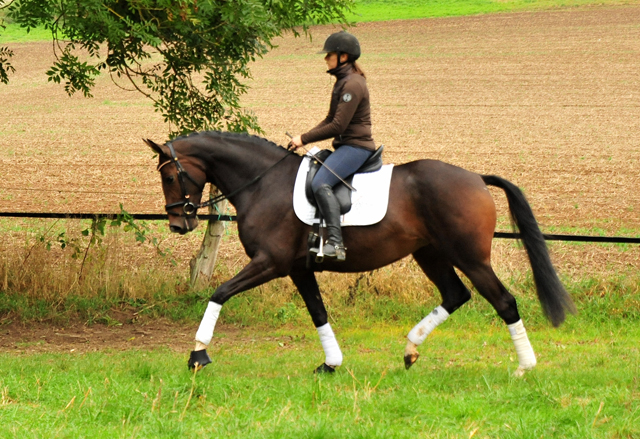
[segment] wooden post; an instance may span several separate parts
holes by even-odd
[[[224,233],[224,222],[211,219],[208,223],[206,232],[198,254],[190,261],[191,274],[190,279],[190,284],[192,288],[199,289],[203,289],[210,286],[211,277],[214,270],[221,238]],[[225,211],[229,202],[225,199],[219,203],[209,207],[209,214],[214,214]],[[211,198],[221,193],[215,186],[211,185],[210,190]]]

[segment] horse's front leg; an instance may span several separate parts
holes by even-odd
[[[342,365],[343,356],[331,327],[328,321],[328,317],[314,273],[311,271],[303,271],[290,274],[292,280],[298,289],[306,305],[315,326],[318,332],[321,343],[325,353],[325,362],[315,369],[315,373],[334,372],[336,367]]]
[[[193,368],[200,369],[211,362],[205,348],[210,344],[218,317],[223,304],[232,297],[237,294],[265,283],[279,276],[275,266],[271,264],[269,258],[257,256],[233,278],[219,286],[211,297],[195,338],[196,343],[194,350],[191,354],[188,364],[189,368]]]

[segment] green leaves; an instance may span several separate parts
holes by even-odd
[[[69,44],[53,67],[47,71],[48,80],[59,83],[65,78],[65,90],[70,96],[78,91],[82,92],[85,97],[92,97],[90,90],[95,84],[94,78],[99,75],[100,64],[94,65],[85,62],[81,62],[77,56],[72,53],[73,45]]]
[[[7,84],[9,79],[7,74],[15,72],[15,68],[9,63],[9,59],[13,57],[14,52],[6,47],[0,47],[0,82]],[[6,27],[4,24],[4,20],[0,20],[0,29],[4,30]]]
[[[148,239],[147,234],[149,232],[149,228],[147,224],[143,222],[139,223],[136,222],[133,216],[124,210],[122,203],[120,203],[120,207],[121,211],[115,219],[111,221],[110,225],[113,227],[120,227],[122,224],[125,232],[134,232],[136,241],[143,244]],[[152,237],[151,241],[153,245],[157,247],[157,239]]]
[[[105,69],[119,86],[130,85],[153,100],[155,108],[171,126],[171,135],[211,129],[238,131],[260,131],[256,118],[241,107],[239,98],[248,90],[242,81],[250,77],[249,63],[264,55],[273,47],[272,40],[286,31],[292,31],[297,35],[300,29],[306,34],[310,25],[336,21],[345,22],[344,13],[353,6],[353,0],[62,0],[54,2],[46,0],[16,0],[9,6],[9,16],[24,27],[44,26],[52,32],[56,62],[47,73],[51,82],[64,83],[67,94],[80,92],[89,97],[97,76]],[[12,67],[6,63],[12,53],[0,50],[0,80],[7,83]]]
[[[14,56],[14,52],[9,49],[5,47],[0,47],[0,82],[7,84],[9,79],[7,74],[15,72],[15,68],[9,63],[9,59]]]

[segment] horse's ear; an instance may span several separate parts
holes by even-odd
[[[162,145],[159,145],[149,139],[143,139],[143,141],[157,153],[160,155],[168,156],[170,155],[168,150],[163,149]]]

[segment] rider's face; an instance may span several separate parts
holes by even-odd
[[[334,52],[331,52],[327,53],[324,59],[326,63],[329,70],[336,68],[338,65],[338,58],[336,53]],[[347,61],[348,57],[348,55],[343,53],[341,56],[341,60],[343,63]]]
[[[337,67],[338,57],[337,59],[337,54],[333,52],[328,52],[330,53],[327,53],[324,59],[326,63],[329,70],[333,69]]]

